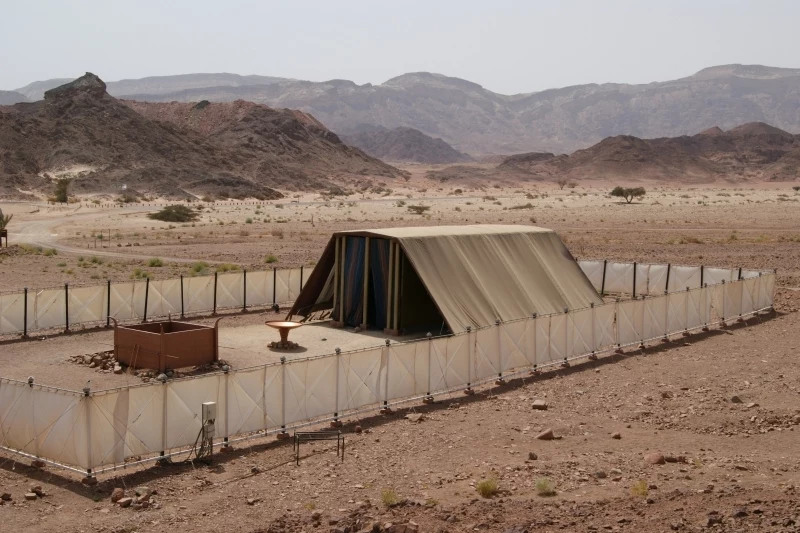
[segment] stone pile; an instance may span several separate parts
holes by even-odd
[[[77,364],[88,366],[88,368],[95,369],[96,372],[122,374],[126,368],[114,358],[114,351],[104,351],[95,353],[82,355],[73,356],[69,358],[70,362]]]

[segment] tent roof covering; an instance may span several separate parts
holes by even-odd
[[[331,241],[339,236],[387,238],[398,242],[452,331],[463,331],[467,326],[478,327],[494,324],[496,320],[507,321],[538,314],[561,313],[565,308],[580,309],[603,302],[560,238],[553,230],[533,226],[511,225],[466,225],[393,228],[336,232]]]

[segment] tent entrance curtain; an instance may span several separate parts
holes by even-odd
[[[344,305],[344,315],[343,320],[346,325],[354,327],[361,324],[363,309],[363,290],[365,243],[365,237],[346,237],[344,269],[344,289],[343,293]]]
[[[390,239],[370,239],[370,246],[369,269],[370,267],[369,280],[367,322],[371,328],[382,329],[388,327],[386,314],[388,293],[388,280]]]

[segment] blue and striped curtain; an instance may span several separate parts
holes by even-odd
[[[370,270],[372,285],[369,314],[369,325],[377,329],[383,329],[387,327],[386,320],[386,306],[388,294],[388,274],[390,241],[387,239],[371,239],[370,244]]]
[[[350,326],[357,326],[361,324],[362,317],[365,241],[365,237],[346,237],[344,272],[344,323]]]

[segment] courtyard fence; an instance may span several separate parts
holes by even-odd
[[[127,282],[107,282],[101,285],[73,287],[67,284],[62,287],[19,291],[0,294],[0,334],[26,334],[39,330],[109,325],[111,317],[121,323],[173,316],[181,317],[232,309],[244,309],[293,302],[299,294],[312,269],[298,268],[260,271],[241,271],[163,280],[146,280]]]
[[[424,397],[451,392],[623,347],[660,339],[744,318],[773,307],[775,273],[581,260],[581,266],[599,291],[637,296],[547,316],[532,316],[447,336],[381,346],[199,376],[99,391],[72,391],[0,378],[0,448],[82,472],[96,473],[183,452],[195,444],[201,428],[201,403],[209,401],[217,402],[217,444],[256,437],[333,418],[352,415]]]

